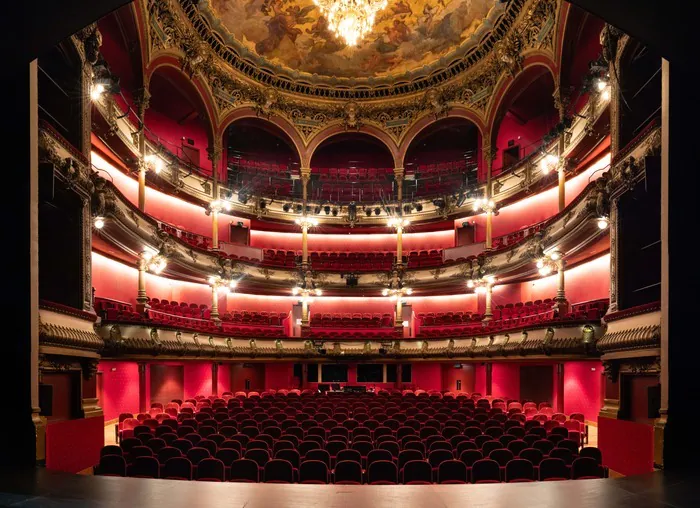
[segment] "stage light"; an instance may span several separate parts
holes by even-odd
[[[607,218],[605,217],[600,217],[597,221],[598,228],[601,230],[603,230],[607,228],[609,224],[609,222]]]
[[[103,217],[99,216],[94,218],[94,227],[97,229],[101,229],[103,228],[105,224],[105,220]]]
[[[90,96],[93,101],[95,101],[99,99],[105,91],[105,87],[103,84],[99,83],[93,85],[90,92]]]

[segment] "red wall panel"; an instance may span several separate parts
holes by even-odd
[[[475,384],[475,368],[473,364],[462,364],[462,369],[457,369],[453,363],[442,364],[443,378],[442,390],[451,391],[458,391],[457,386],[457,380],[461,380],[461,390],[471,394],[474,390]]]
[[[217,389],[217,393],[220,397],[225,391],[231,391],[231,364],[220,364],[218,367]]]
[[[235,363],[237,364],[231,364],[230,370],[231,374],[231,391],[245,391],[245,381],[250,379],[250,389],[254,391],[263,391],[265,388],[265,364],[261,363],[251,364]]]
[[[153,402],[158,402],[164,405],[174,399],[184,399],[184,367],[179,365],[153,364],[148,366],[148,370],[150,374],[150,379],[148,385],[150,389],[149,401]]]
[[[100,451],[104,444],[104,427],[105,417],[98,417],[69,420],[49,423],[46,429],[46,467],[50,470],[72,473],[76,473],[99,463]]]
[[[497,153],[493,165],[495,175],[499,174],[503,166],[503,151],[508,148],[508,143],[511,139],[515,146],[520,146],[520,158],[524,157],[535,151],[541,146],[542,138],[551,128],[555,126],[558,120],[555,116],[550,116],[542,115],[525,123],[513,116],[510,112],[507,111],[499,127],[496,142]]]
[[[434,362],[418,362],[412,364],[412,383],[416,389],[429,390],[442,390],[442,368],[440,363]]]
[[[265,363],[265,389],[289,389],[296,388],[296,386],[292,386],[293,368],[293,363],[282,362],[280,363]]]
[[[212,375],[211,363],[186,363],[184,366],[184,394],[185,398],[192,398],[198,395],[202,395],[206,397],[212,394]]]
[[[622,420],[598,417],[598,447],[602,452],[604,464],[614,471],[624,475],[630,475],[647,473],[653,471],[653,457],[654,453],[653,440],[653,426]]]
[[[207,156],[207,148],[209,144],[205,128],[201,125],[194,121],[187,122],[182,124],[151,108],[146,110],[145,123],[148,129],[150,130],[161,139],[161,143],[172,153],[177,153],[183,142],[181,138],[185,137],[194,140],[195,145],[187,145],[199,150],[200,154],[199,166],[203,169],[211,173],[211,162]]]
[[[103,398],[100,402],[106,422],[119,417],[119,413],[137,413],[139,408],[139,381],[138,366],[136,362],[129,362],[101,360],[98,368],[102,375],[102,390]]]
[[[578,303],[605,298],[609,298],[610,285],[610,255],[606,254],[597,258],[565,271],[565,287],[567,299],[572,303]],[[556,274],[527,282],[521,283],[521,301],[533,301],[537,299],[552,298],[557,294],[558,276]]]
[[[583,361],[577,362],[572,361],[564,363],[564,412],[568,414],[579,412],[584,414],[586,420],[596,421],[599,411],[602,406],[601,393],[601,385],[603,381],[603,372],[602,363],[598,361]]]
[[[509,363],[494,363],[492,367],[492,394],[494,397],[519,399],[520,395],[520,365]]]
[[[486,370],[485,365],[481,364],[475,364],[475,383],[473,391],[482,395],[486,395]]]

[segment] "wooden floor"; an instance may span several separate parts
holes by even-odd
[[[242,507],[249,508],[294,507],[305,508],[338,507],[364,508],[375,507],[399,508],[410,507],[440,508],[444,507],[571,508],[600,508],[615,507],[638,508],[697,508],[700,504],[700,483],[697,475],[687,477],[659,472],[641,476],[613,479],[513,484],[449,486],[336,486],[215,483],[70,475],[40,469],[22,473],[0,474],[0,507],[54,507],[77,506],[165,508],[186,507]]]

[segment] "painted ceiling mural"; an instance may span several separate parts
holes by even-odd
[[[505,5],[498,0],[389,0],[387,7],[378,14],[372,31],[355,47],[349,47],[328,30],[326,20],[311,0],[200,0],[198,8],[208,16],[213,27],[234,47],[241,47],[273,64],[295,71],[328,77],[353,78],[385,78],[394,77],[423,68],[444,58],[451,59],[464,53],[474,46],[493,25]]]

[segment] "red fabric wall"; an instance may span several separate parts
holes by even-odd
[[[486,369],[484,364],[475,364],[475,379],[474,392],[484,395],[486,394]]]
[[[604,462],[611,470],[624,475],[642,474],[653,471],[653,457],[654,453],[653,440],[653,427],[649,425],[602,417],[598,417],[598,446],[603,454]]]
[[[495,397],[520,399],[520,365],[509,363],[494,363],[492,367],[492,395]]]
[[[99,402],[103,410],[105,420],[109,421],[118,417],[120,413],[137,413],[139,408],[139,397],[138,366],[136,362],[129,362],[101,360],[98,369],[102,374],[102,393],[103,399]]]
[[[152,108],[146,109],[145,121],[146,127],[161,139],[161,143],[172,153],[176,153],[181,156],[182,137],[190,138],[195,141],[195,145],[187,145],[199,150],[200,154],[199,166],[206,171],[211,172],[211,162],[207,156],[207,148],[209,144],[205,128],[197,122],[188,122],[181,124]]]
[[[100,451],[104,444],[104,427],[105,417],[96,417],[70,420],[48,423],[46,430],[46,468],[50,470],[76,473],[95,465],[99,463]]]
[[[248,364],[236,363],[231,365],[231,391],[235,392],[245,390],[245,380],[248,379],[251,381],[251,390],[258,391],[263,391],[265,388],[265,364],[261,363],[257,364]]]
[[[457,380],[461,380],[461,390],[471,394],[474,390],[475,384],[475,368],[474,364],[463,364],[461,369],[456,369],[453,363],[449,363],[447,364],[442,364],[443,378],[443,390],[457,391],[457,387],[456,384]]]
[[[609,298],[609,290],[610,276],[609,272],[610,256],[607,254],[600,257],[565,271],[565,287],[567,299],[572,303],[578,303],[605,298]],[[537,299],[552,298],[556,295],[558,280],[555,274],[550,276],[522,283],[521,288],[521,301],[533,301]]]
[[[477,309],[477,295],[473,294],[463,294],[459,295],[434,296],[430,297],[406,297],[407,304],[412,305],[414,313],[438,312],[455,311],[464,311],[475,312]],[[394,304],[391,302],[393,308]]]
[[[494,238],[504,235],[543,221],[558,213],[558,190],[556,186],[549,189],[499,209],[499,215],[494,217],[492,221],[492,234]],[[590,182],[598,178],[603,172],[598,170],[607,166],[610,161],[610,155],[605,155],[592,164],[584,171],[566,182],[566,202],[567,206]],[[469,219],[476,222],[475,235],[475,242],[485,242],[485,226],[486,214],[478,214]],[[464,221],[460,219],[458,224]]]
[[[568,414],[579,412],[584,414],[586,420],[596,421],[599,411],[602,406],[601,393],[601,386],[603,379],[603,369],[600,361],[564,362],[564,412]]]
[[[375,297],[361,298],[325,297],[315,298],[310,305],[311,314],[322,313],[393,313],[395,309],[395,303],[388,298]]]
[[[221,364],[218,366],[217,393],[220,397],[225,391],[231,391],[231,364]]]
[[[187,202],[154,189],[147,186],[146,191],[146,213],[155,219],[166,222],[186,231],[209,237],[212,233],[212,219],[204,214],[204,208]],[[138,181],[128,176],[95,152],[92,152],[92,162],[96,167],[105,171],[111,176],[115,185],[133,205],[138,203]],[[219,240],[228,241],[230,237],[229,225],[232,223],[243,222],[246,227],[250,227],[250,220],[223,213],[219,215]]]
[[[367,252],[373,251],[382,252],[396,252],[396,235],[392,234],[309,234],[309,251]],[[448,230],[423,233],[407,233],[403,235],[403,251],[438,249],[455,247],[455,236],[453,228]],[[301,250],[301,233],[286,233],[252,230],[250,236],[250,243],[251,247],[293,250]]]
[[[434,362],[418,362],[412,364],[412,383],[416,389],[429,390],[442,390],[442,368],[440,363]]]
[[[265,389],[287,389],[296,388],[292,385],[293,369],[293,363],[279,363],[278,362],[265,364]]]
[[[192,398],[198,395],[208,396],[212,394],[212,390],[211,363],[184,363],[184,394],[185,398]]]
[[[521,158],[531,153],[540,147],[542,142],[542,138],[551,128],[555,126],[558,120],[554,115],[549,117],[543,115],[524,124],[507,111],[499,127],[496,141],[497,153],[493,164],[494,174],[498,174],[503,167],[503,151],[507,149],[509,140],[514,140],[514,146],[520,146],[520,154]]]
[[[299,299],[292,296],[275,296],[253,295],[237,293],[230,293],[226,295],[226,304],[225,309],[228,311],[240,310],[276,312],[283,312],[287,313],[291,311],[292,307]]]

